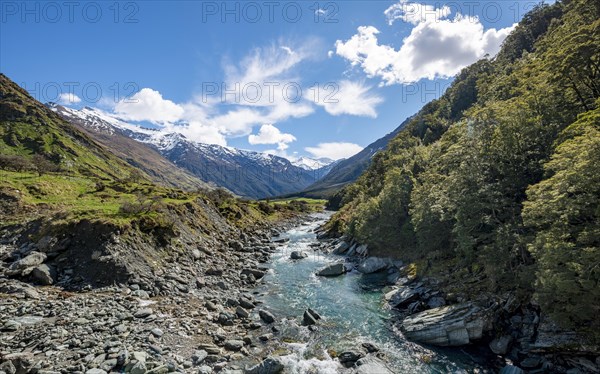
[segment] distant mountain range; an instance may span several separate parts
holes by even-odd
[[[346,185],[354,181],[366,170],[370,163],[373,156],[379,152],[386,149],[388,144],[410,121],[412,116],[403,122],[399,127],[387,135],[377,140],[366,147],[359,153],[349,158],[330,165],[330,170],[321,178],[300,192],[292,195],[318,198],[329,198]]]
[[[293,162],[285,158],[263,153],[195,142],[178,133],[145,128],[125,122],[98,109],[88,107],[78,110],[48,102],[48,107],[65,119],[79,127],[125,161],[141,169],[164,184],[187,188],[199,184],[198,179],[205,183],[215,186],[223,187],[240,196],[250,198],[264,198],[284,195],[303,190],[325,176],[337,163],[327,159],[314,159],[303,157]]]

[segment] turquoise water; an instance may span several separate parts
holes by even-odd
[[[297,227],[283,234],[290,241],[280,247],[271,260],[271,269],[265,277],[260,300],[279,317],[289,320],[290,330],[282,332],[290,342],[286,348],[292,353],[285,356],[287,373],[338,373],[346,370],[328,355],[329,349],[340,353],[346,350],[359,348],[362,342],[376,343],[388,357],[391,369],[398,373],[463,373],[474,372],[467,355],[437,352],[409,343],[390,330],[388,321],[392,314],[383,301],[381,287],[376,286],[383,283],[382,275],[364,276],[355,271],[339,277],[327,278],[315,276],[315,272],[329,263],[342,260],[340,256],[324,255],[314,251],[308,245],[316,242],[316,235],[312,232],[330,216],[327,212],[317,215],[318,221]],[[294,322],[301,324],[303,311],[308,307],[314,309],[322,316],[317,333],[310,333],[304,328],[298,328]],[[309,254],[308,258],[296,261],[289,258],[291,251],[302,250]]]

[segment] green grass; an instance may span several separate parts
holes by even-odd
[[[162,204],[182,204],[194,200],[192,194],[151,185],[128,182],[108,182],[97,179],[78,176],[70,176],[58,174],[45,174],[41,176],[32,172],[16,172],[0,170],[0,189],[6,188],[20,191],[21,200],[22,204],[48,212],[64,212],[75,218],[114,218],[120,221],[127,220],[140,214],[123,214],[120,210],[124,203],[143,203],[153,199]]]

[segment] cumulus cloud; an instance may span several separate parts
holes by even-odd
[[[348,60],[352,66],[359,66],[370,78],[379,77],[385,85],[412,83],[424,78],[431,79],[452,77],[467,66],[488,54],[492,56],[497,54],[503,41],[515,26],[499,29],[492,28],[487,30],[476,17],[467,17],[457,13],[453,19],[445,19],[451,14],[448,7],[437,8],[427,5],[402,1],[385,10],[389,21],[401,20],[415,25],[408,37],[404,39],[399,51],[388,45],[380,44],[377,35],[381,32],[373,26],[359,26],[356,34],[346,41],[336,40],[336,54]]]
[[[181,119],[184,113],[183,107],[169,100],[164,99],[159,92],[149,88],[143,88],[128,99],[121,100],[114,106],[114,112],[120,117],[125,120],[138,121],[148,121],[155,124],[159,124],[163,125],[170,122],[175,122]]]
[[[257,135],[252,134],[248,137],[248,141],[251,145],[268,144],[278,144],[278,150],[283,151],[288,148],[288,143],[295,141],[297,139],[291,134],[283,133],[276,127],[270,124],[262,125]]]
[[[391,6],[384,11],[390,25],[396,20],[401,20],[408,23],[417,24],[423,22],[431,21],[436,22],[448,17],[451,13],[451,8],[445,5],[440,8],[436,8],[435,6],[431,5],[410,2],[407,0],[400,0],[399,2]]]
[[[354,143],[342,142],[331,142],[329,143],[321,143],[314,147],[306,147],[305,150],[306,151],[316,158],[328,158],[333,160],[337,160],[350,157],[356,154],[364,148]]]
[[[316,104],[323,106],[328,113],[335,116],[345,114],[375,118],[377,117],[377,113],[375,107],[379,104],[383,102],[383,98],[371,92],[369,87],[359,82],[355,82],[344,80],[337,84],[336,91]]]
[[[76,95],[72,93],[61,93],[59,97],[59,103],[64,105],[75,104],[81,102],[81,99]]]

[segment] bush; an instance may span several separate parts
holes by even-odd
[[[147,199],[143,194],[138,194],[135,201],[126,201],[122,203],[118,211],[123,214],[134,215],[146,214],[157,210],[161,205],[162,198],[158,196],[155,196],[149,199]]]
[[[35,170],[36,169],[32,162],[28,159],[22,156],[14,155],[0,155],[0,169],[14,171],[19,172]]]

